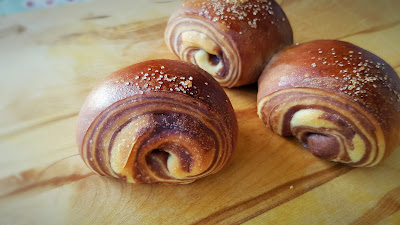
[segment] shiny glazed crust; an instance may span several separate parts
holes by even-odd
[[[170,17],[165,33],[165,40],[168,47],[183,60],[196,64],[208,72],[224,87],[236,87],[256,82],[263,69],[272,56],[284,47],[293,43],[293,34],[289,21],[280,6],[274,0],[246,0],[242,1],[210,0],[188,0]]]
[[[169,60],[153,60],[132,65],[115,72],[89,94],[81,110],[78,119],[77,141],[82,158],[89,168],[98,174],[123,179],[131,183],[190,183],[197,179],[217,172],[226,164],[236,146],[237,136],[237,122],[232,106],[226,94],[217,82],[207,73],[194,65],[185,62]]]
[[[384,160],[400,143],[399,133],[400,129],[400,80],[393,68],[380,58],[370,52],[352,44],[346,42],[331,40],[318,40],[286,48],[273,57],[259,78],[258,107],[258,114],[265,124],[276,133],[285,136],[295,136],[315,155],[322,158],[348,164],[352,166],[373,166]]]

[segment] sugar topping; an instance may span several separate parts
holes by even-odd
[[[226,3],[236,4],[240,4],[250,1],[248,0],[226,0]]]
[[[246,22],[249,26],[253,28],[257,28],[258,22],[262,20],[269,20],[272,25],[279,19],[285,22],[286,18],[278,18],[274,16],[274,11],[271,0],[255,0],[251,1],[247,0],[206,0],[200,3],[201,7],[199,14],[214,22],[220,21],[221,23],[226,25],[227,28],[231,28],[232,23],[235,21],[242,21]]]
[[[348,95],[353,97],[354,101],[358,101],[358,98],[366,97],[369,95],[375,95],[374,89],[381,87],[387,88],[390,92],[394,93],[395,98],[390,97],[392,101],[396,101],[400,102],[400,95],[391,84],[392,83],[386,72],[386,67],[385,63],[368,59],[364,57],[363,52],[359,51],[356,52],[351,50],[347,52],[336,55],[335,48],[332,48],[328,50],[319,48],[313,53],[311,58],[313,61],[311,64],[312,67],[325,66],[325,65],[339,68],[337,73],[330,75],[333,79],[345,81],[339,90]],[[322,53],[326,54],[319,56]]]
[[[136,75],[128,81],[121,79],[114,82],[124,84],[124,86],[129,87],[135,86],[139,94],[149,91],[163,91],[180,92],[186,94],[193,95],[191,96],[199,95],[199,89],[193,84],[194,78],[191,76],[186,75],[182,76],[173,75],[168,73],[164,65],[160,67],[152,67],[147,68],[140,72],[140,75]],[[209,85],[206,81],[204,85]],[[120,91],[123,91],[124,89],[120,88]],[[125,90],[125,94],[129,93]]]

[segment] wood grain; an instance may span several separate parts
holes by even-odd
[[[85,98],[92,88],[106,76],[117,69],[144,60],[162,58],[177,59],[164,45],[163,34],[168,17],[181,2],[177,1],[137,1],[121,0],[117,5],[114,1],[98,0],[56,8],[11,15],[0,18],[0,103],[0,148],[3,154],[0,158],[0,224],[246,224],[400,224],[400,148],[382,165],[372,168],[352,168],[319,160],[307,152],[295,139],[279,137],[265,128],[256,113],[256,84],[239,88],[225,89],[233,104],[239,122],[239,142],[232,159],[221,172],[188,185],[133,185],[120,182],[114,179],[94,175],[84,164],[78,155],[75,139],[76,117]],[[344,0],[333,1],[293,0],[279,0],[293,27],[296,43],[319,39],[339,39],[359,45],[375,53],[384,59],[400,74],[400,13],[400,1]]]
[[[385,194],[382,198],[380,198],[377,204],[372,208],[365,212],[362,216],[352,223],[353,224],[375,224],[388,217],[400,210],[400,187],[398,187],[394,189]]]

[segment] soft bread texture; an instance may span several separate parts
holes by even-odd
[[[89,94],[81,110],[78,119],[77,141],[79,148],[80,154],[88,167],[98,174],[119,178],[131,183],[189,183],[195,180],[217,172],[227,163],[236,145],[237,139],[237,123],[233,108],[227,96],[222,88],[208,73],[194,65],[182,61],[164,60],[154,60],[131,65],[116,72],[109,76]]]
[[[208,0],[188,0],[170,17],[165,33],[165,39],[167,47],[183,60],[196,64],[208,72],[224,87],[235,87],[255,83],[267,63],[273,55],[283,48],[293,43],[293,34],[289,21],[280,6],[274,0],[248,0],[244,1]]]
[[[295,136],[315,155],[322,158],[347,164],[351,166],[373,166],[383,161],[400,143],[400,79],[392,67],[379,57],[368,51],[347,42],[332,40],[318,40],[286,48],[274,56],[259,78],[258,103],[258,114],[265,124],[276,133],[283,136]]]

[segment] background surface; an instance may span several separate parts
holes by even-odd
[[[144,60],[162,58],[178,59],[165,47],[163,33],[169,16],[180,5],[181,1],[153,0],[123,1],[94,0],[75,4],[28,11],[0,16],[0,224],[213,224],[217,223],[228,224],[242,223],[255,224],[400,224],[400,151],[399,147],[385,163],[373,168],[353,168],[319,160],[307,152],[296,139],[279,137],[264,127],[256,112],[256,85],[230,89],[225,89],[233,104],[239,122],[239,139],[238,146],[229,164],[219,173],[187,185],[134,185],[95,175],[86,167],[78,155],[75,139],[76,120],[81,106],[90,90],[106,76],[117,69]],[[283,7],[293,27],[296,42],[304,42],[317,39],[338,39],[351,42],[373,52],[385,60],[400,74],[400,0],[369,1],[365,0],[279,0],[279,4]]]
[[[48,8],[65,5],[66,4],[88,1],[89,0],[0,0],[0,15],[4,15],[13,13],[22,12],[29,10],[33,10],[37,9]]]

